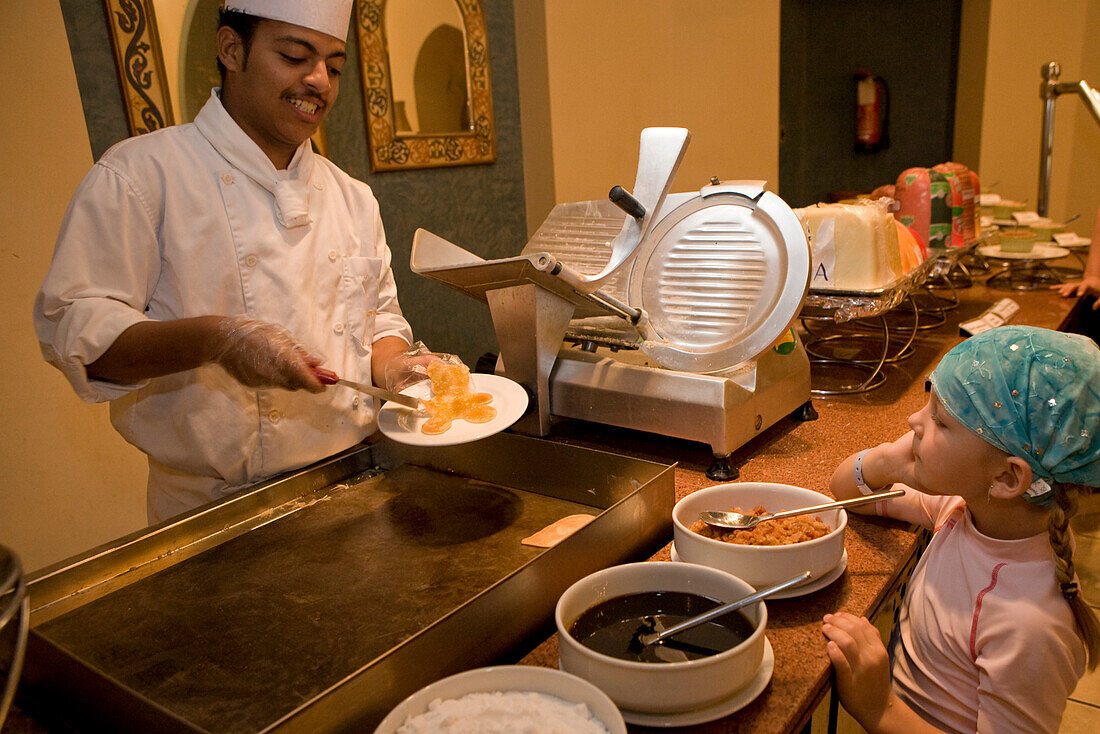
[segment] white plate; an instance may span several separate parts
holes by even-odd
[[[771,679],[774,668],[774,653],[769,641],[765,636],[763,655],[760,666],[755,676],[743,687],[735,692],[729,697],[718,702],[702,708],[677,714],[653,714],[636,712],[619,708],[625,722],[636,725],[665,728],[690,726],[709,722],[732,714],[746,706],[762,693]]]
[[[487,423],[471,423],[461,419],[455,420],[446,432],[436,435],[424,434],[420,429],[430,416],[391,402],[386,402],[378,413],[378,426],[382,433],[395,441],[406,444],[422,446],[447,446],[475,441],[495,434],[510,426],[525,412],[528,404],[528,397],[524,388],[516,382],[501,376],[489,374],[471,373],[471,387],[474,392],[488,392],[494,397],[491,404],[497,411],[497,416]],[[404,390],[402,394],[424,399],[432,397],[430,380],[424,380]]]
[[[1070,252],[1066,248],[1051,245],[1036,243],[1030,252],[1021,252],[1005,251],[998,245],[989,245],[978,248],[978,252],[984,256],[995,259],[1012,260],[1053,260],[1068,256]]]
[[[768,599],[782,600],[807,595],[823,589],[841,576],[847,568],[847,555],[846,548],[842,554],[840,562],[824,575],[783,591],[770,595]],[[671,549],[671,560],[677,562],[683,562],[677,551],[674,542]]]

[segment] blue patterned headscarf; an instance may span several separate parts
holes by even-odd
[[[1053,500],[1049,480],[1100,487],[1100,348],[1086,337],[1034,327],[1009,325],[994,328],[971,337],[947,352],[930,377],[942,405],[955,419],[994,446],[1028,462],[1036,479],[1026,496],[1029,502],[1046,505]]]

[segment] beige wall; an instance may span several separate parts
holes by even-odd
[[[91,154],[58,1],[33,0],[22,3],[6,3],[0,29],[0,60],[10,73],[0,76],[0,98],[19,101],[0,118],[1,162],[5,174],[0,181],[3,236],[0,242],[0,333],[4,334],[4,356],[0,364],[0,542],[16,551],[29,571],[98,545],[145,525],[145,463],[140,453],[123,442],[108,424],[106,407],[81,404],[60,374],[42,360],[32,327],[31,303],[48,266],[57,230],[71,193],[92,162]]]
[[[1064,206],[1059,212],[1059,216],[1069,216],[1080,213],[1082,217],[1073,225],[1080,235],[1090,236],[1090,219],[1095,221],[1100,202],[1100,124],[1089,113],[1079,96],[1072,99],[1060,98],[1056,105],[1056,117],[1070,118],[1072,126],[1068,145],[1063,139],[1055,138],[1053,168],[1066,170],[1065,189],[1051,189],[1060,197],[1064,197]],[[1100,89],[1100,18],[1100,0],[1089,0],[1080,35],[1083,45],[1080,67],[1076,69],[1063,67],[1063,79],[1067,81],[1087,80],[1092,87]],[[1051,200],[1057,203],[1061,198]]]
[[[700,188],[714,175],[724,179],[766,179],[773,190],[777,187],[778,157],[779,3],[772,0],[741,0],[737,2],[644,0],[550,0],[544,3],[517,2],[516,16],[545,9],[549,120],[532,118],[524,106],[524,144],[528,146],[529,128],[542,130],[552,150],[552,171],[539,171],[553,177],[553,193],[558,202],[603,198],[615,183],[633,189],[641,130],[648,126],[682,126],[690,129],[693,137],[672,190],[681,192]],[[541,207],[529,207],[529,229],[541,223],[551,205],[544,202]],[[520,66],[522,72],[525,46],[521,17],[517,19]],[[521,105],[527,88],[521,76]]]
[[[984,186],[996,183],[995,190],[1002,195],[1034,205],[1037,201],[1042,102],[1039,97],[1040,68],[1049,61],[1059,62],[1063,81],[1087,80],[1094,87],[1100,86],[1100,51],[1095,40],[1100,38],[1100,0],[1063,0],[1057,3],[1025,3],[1018,0],[990,0],[988,51],[982,112],[979,172]],[[1087,237],[1100,195],[1100,126],[1090,117],[1078,96],[1063,95],[1056,101],[1050,215],[1058,219],[1081,213],[1073,228]]]

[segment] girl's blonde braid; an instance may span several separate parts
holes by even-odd
[[[1080,490],[1077,486],[1054,482],[1055,501],[1052,506],[1048,531],[1054,558],[1056,578],[1063,594],[1071,608],[1079,634],[1086,648],[1088,670],[1094,670],[1100,662],[1100,621],[1082,596],[1077,580],[1073,559],[1073,537],[1069,522],[1078,510],[1078,494]]]

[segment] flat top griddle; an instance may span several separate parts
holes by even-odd
[[[568,514],[603,511],[579,503],[405,464],[382,474],[352,478],[299,510],[38,626],[37,634],[118,682],[202,729],[221,732],[252,732],[261,730],[439,620],[469,599],[471,591],[489,587],[544,552],[519,540]]]

